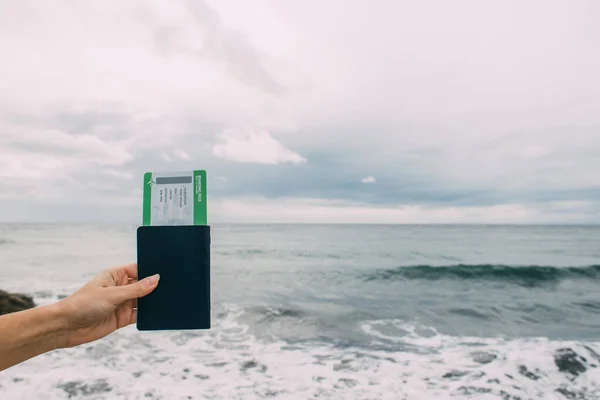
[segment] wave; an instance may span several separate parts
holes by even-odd
[[[549,283],[555,283],[569,279],[579,279],[596,280],[600,279],[600,265],[595,265],[575,267],[537,266],[539,265],[518,266],[487,264],[458,264],[447,266],[416,265],[376,271],[366,275],[365,279],[369,281],[420,280],[432,281],[443,280],[458,280],[465,281],[472,280],[497,281],[527,286],[536,286]]]
[[[246,309],[250,314],[254,314],[260,317],[264,321],[268,321],[280,319],[284,318],[299,319],[305,318],[308,313],[300,309],[287,308],[283,307],[266,307],[256,306],[254,307],[250,307]]]

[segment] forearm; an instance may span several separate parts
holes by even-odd
[[[66,328],[66,320],[63,316],[60,307],[56,305],[49,305],[0,316],[0,371],[39,355],[64,346],[62,342]]]

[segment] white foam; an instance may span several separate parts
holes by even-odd
[[[354,348],[340,349],[325,344],[293,346],[282,342],[261,342],[251,335],[247,326],[239,322],[242,311],[232,307],[212,331],[201,334],[178,332],[140,333],[131,326],[92,344],[50,353],[31,360],[0,374],[0,391],[3,399],[64,399],[71,393],[71,399],[255,399],[273,397],[279,399],[329,398],[334,399],[415,399],[498,398],[501,392],[523,398],[564,399],[555,390],[562,387],[572,391],[587,391],[587,398],[598,398],[600,393],[596,382],[600,382],[600,368],[591,368],[575,379],[559,371],[554,363],[553,354],[558,348],[568,347],[592,360],[592,356],[582,343],[552,341],[542,338],[525,340],[489,339],[443,336],[429,328],[399,321],[379,321],[363,324],[363,329],[377,340],[381,337],[397,339],[398,351],[390,352]],[[476,350],[495,355],[496,359],[486,365],[473,361]],[[396,337],[380,332],[381,328],[390,325],[398,327],[403,334]],[[518,371],[522,364],[539,378],[533,381]],[[429,333],[423,336],[418,333],[425,330]],[[420,351],[407,350],[407,345]],[[599,344],[590,344],[599,351]],[[453,371],[455,376],[443,377]]]

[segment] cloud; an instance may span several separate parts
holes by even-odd
[[[1,124],[0,147],[3,151],[0,160],[0,177],[24,177],[51,178],[60,174],[83,168],[95,168],[111,166],[120,166],[129,162],[134,158],[128,143],[124,141],[105,141],[93,135],[88,134],[73,136],[59,130],[41,127],[31,128],[25,128],[19,125],[7,123]]]
[[[19,200],[22,210],[1,218],[110,218],[138,221],[143,172],[206,168],[210,178],[211,216],[216,219],[287,221],[314,218],[335,221],[514,221],[600,222],[600,80],[596,79],[600,64],[600,29],[594,17],[600,9],[596,1],[566,2],[545,1],[482,3],[475,0],[434,1],[435,14],[429,4],[384,0],[375,6],[357,1],[332,0],[317,5],[307,2],[200,0],[106,2],[0,2],[0,51],[7,62],[0,63],[0,197],[7,201]]]
[[[245,163],[272,164],[283,164],[287,163],[296,164],[300,164],[307,161],[304,157],[286,148],[278,141],[272,137],[270,133],[264,130],[236,129],[227,129],[217,135],[216,142],[212,149],[213,153],[218,157],[234,162]]]
[[[206,56],[223,61],[231,73],[239,80],[251,86],[255,86],[269,93],[276,94],[284,94],[284,87],[268,69],[265,62],[266,54],[262,53],[252,44],[244,33],[234,29],[226,28],[217,13],[203,1],[195,0],[186,0],[184,2],[191,17],[204,34],[204,39],[198,53],[200,57]]]
[[[133,178],[133,174],[130,173],[125,171],[121,171],[113,169],[106,169],[102,170],[102,172],[107,175],[118,178],[130,180]]]
[[[437,223],[454,224],[459,223],[522,224],[553,223],[590,223],[585,212],[580,212],[578,207],[574,213],[565,213],[565,211],[574,205],[559,203],[534,204],[526,206],[519,204],[510,204],[491,206],[449,207],[445,206],[429,207],[416,204],[411,205],[380,207],[367,206],[358,203],[320,199],[296,199],[292,198],[266,199],[258,197],[237,199],[220,199],[212,206],[219,217],[217,222],[244,222],[248,223],[267,222],[276,223],[280,222],[293,223],[368,223],[391,224]]]
[[[191,160],[191,157],[185,151],[181,150],[177,150],[175,153],[180,159],[187,160],[187,161]]]
[[[371,176],[367,176],[367,177],[361,179],[361,182],[364,183],[368,184],[369,183],[375,183],[376,181],[376,179],[375,178]]]

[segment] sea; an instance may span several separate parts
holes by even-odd
[[[600,226],[327,225],[223,225],[212,225],[212,329],[203,331],[139,332],[133,324],[102,339],[82,346],[49,352],[0,373],[0,400],[113,399],[133,400],[184,399],[549,399],[600,399]],[[136,261],[136,225],[64,225],[0,224],[0,289],[32,295],[39,306],[63,299],[105,268]]]

